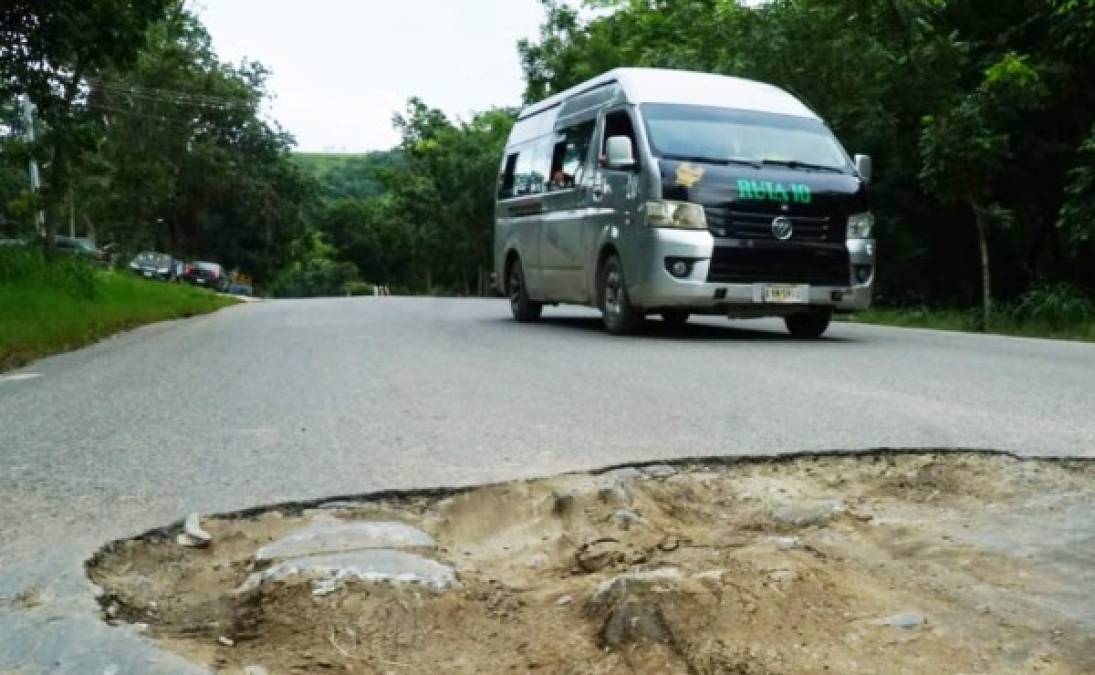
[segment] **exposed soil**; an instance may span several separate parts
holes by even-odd
[[[177,544],[178,525],[108,546],[87,564],[109,620],[137,623],[160,644],[221,672],[236,673],[258,664],[270,672],[413,672],[760,673],[1095,672],[1095,463],[1082,460],[1039,460],[975,453],[879,453],[737,461],[703,461],[516,482],[452,493],[392,495],[309,506],[291,505],[201,520],[214,542],[205,549]],[[272,564],[255,558],[257,550],[315,521],[399,521],[431,534],[437,545],[404,549],[455,568],[457,584],[443,590],[420,584],[347,580],[323,587],[305,573],[245,586],[248,577]]]

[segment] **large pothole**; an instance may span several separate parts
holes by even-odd
[[[604,673],[1094,672],[1095,662],[1095,464],[1089,461],[1021,459],[1001,454],[928,452],[809,456],[769,459],[707,460],[561,476],[451,492],[384,494],[326,503],[286,505],[203,519],[213,544],[201,549],[178,544],[179,524],[107,546],[87,564],[108,620],[138,623],[160,644],[221,672],[461,672],[526,671]]]

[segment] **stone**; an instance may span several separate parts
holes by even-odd
[[[681,578],[681,571],[675,568],[663,568],[655,570],[622,574],[603,582],[596,588],[589,602],[589,608],[598,613],[603,613],[604,618],[598,636],[601,647],[616,647],[624,644],[644,641],[663,642],[670,641],[670,634],[653,599],[657,592],[677,583]]]
[[[802,546],[802,542],[798,537],[790,536],[774,536],[767,539],[778,549],[784,551],[803,547]]]
[[[183,532],[189,539],[189,546],[200,547],[207,547],[212,541],[212,536],[202,528],[199,514],[195,512],[188,515],[184,522],[183,528]]]
[[[547,566],[549,562],[549,558],[545,554],[539,553],[530,557],[527,564],[530,569],[540,569]]]
[[[601,539],[582,545],[575,553],[576,562],[581,569],[588,573],[595,572],[610,566],[624,562],[627,558],[627,550],[621,543],[613,539]]]
[[[623,509],[614,511],[609,517],[609,520],[613,522],[619,528],[626,531],[632,527],[641,523],[643,518],[634,511]]]
[[[626,573],[614,576],[598,585],[590,599],[590,605],[595,609],[602,609],[620,603],[633,594],[645,592],[657,587],[662,587],[671,585],[682,578],[681,571],[676,568],[668,567],[647,571]]]
[[[256,560],[263,561],[369,549],[434,548],[435,540],[426,532],[400,522],[376,521],[317,521],[300,528],[277,540],[260,548],[255,555]]]
[[[625,644],[641,642],[653,642],[666,643],[670,641],[670,634],[657,607],[644,603],[632,601],[615,608],[607,615],[599,633],[599,642],[602,647],[618,647]]]
[[[260,665],[249,665],[244,667],[243,671],[243,675],[269,675],[267,669]]]
[[[230,647],[234,646],[235,642],[231,639],[224,636],[220,636],[216,641],[223,646]]]
[[[552,510],[555,515],[560,516],[566,516],[573,512],[577,503],[577,497],[573,491],[554,492],[552,499]]]
[[[846,505],[841,500],[817,500],[815,501],[799,501],[780,504],[773,507],[771,511],[772,518],[782,524],[798,527],[819,526],[826,524],[846,511]]]
[[[666,478],[676,474],[677,470],[672,466],[664,464],[658,464],[654,465],[643,467],[642,472],[646,475],[653,478]]]
[[[375,583],[381,582],[422,585],[434,591],[440,591],[459,585],[452,567],[423,556],[403,551],[384,549],[366,549],[364,550],[293,558],[276,563],[264,570],[251,574],[238,589],[236,593],[244,593],[271,582],[286,582],[298,577],[306,578],[313,583],[313,594],[324,595],[340,588],[347,582],[356,581]]]
[[[914,612],[906,612],[893,615],[882,620],[882,624],[892,627],[908,630],[920,627],[927,623],[927,619],[924,615]]]
[[[631,496],[623,485],[617,483],[610,485],[605,485],[598,488],[598,499],[605,504],[617,506],[625,506],[630,505],[632,501]]]
[[[570,604],[573,600],[573,597],[570,595],[563,595],[558,599],[556,603],[558,606],[562,606]]]

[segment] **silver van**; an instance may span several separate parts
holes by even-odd
[[[772,85],[733,77],[681,71],[627,68],[614,70],[522,110],[510,135],[500,169],[494,238],[495,279],[518,321],[539,319],[544,304],[575,303],[600,308],[608,331],[621,334],[638,329],[647,315],[658,314],[666,323],[683,324],[693,314],[715,314],[738,318],[780,316],[795,337],[820,337],[834,313],[865,309],[870,305],[875,269],[875,242],[867,192],[871,163],[863,154],[852,160],[820,118],[794,96]]]

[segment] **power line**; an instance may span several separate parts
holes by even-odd
[[[108,93],[133,97],[152,101],[163,102],[200,107],[225,108],[236,107],[249,109],[253,106],[251,101],[171,90],[150,88],[134,85],[113,83],[93,78],[89,78],[88,82],[94,87]]]

